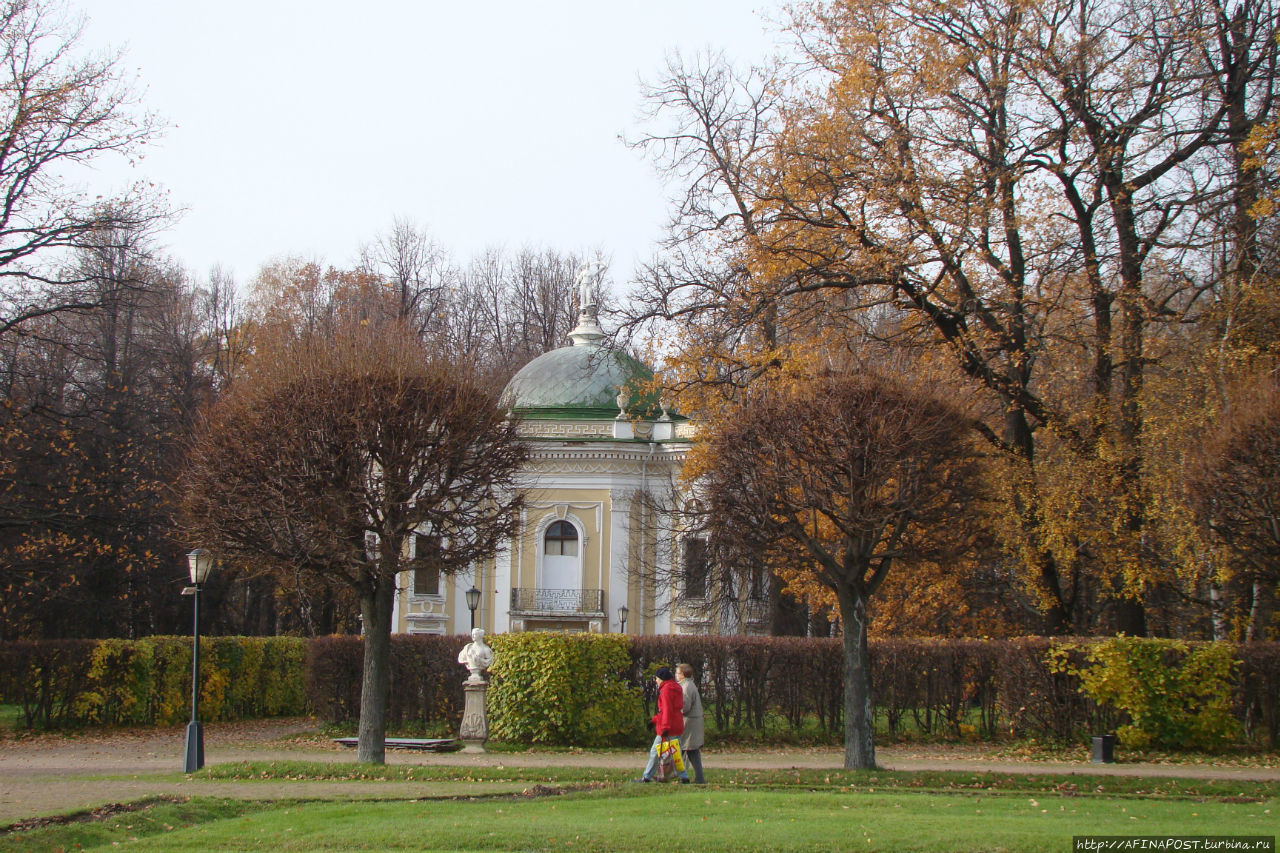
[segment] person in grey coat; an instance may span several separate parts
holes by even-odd
[[[701,757],[701,751],[704,741],[704,731],[703,708],[699,692],[693,678],[694,672],[692,666],[686,663],[679,663],[676,668],[676,677],[682,689],[683,701],[684,732],[680,736],[680,747],[686,762],[694,771],[694,784],[705,784]]]

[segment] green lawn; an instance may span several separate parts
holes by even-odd
[[[219,801],[164,805],[90,824],[29,832],[8,849],[116,849],[182,851],[229,850],[434,850],[729,851],[786,850],[947,851],[1067,851],[1075,834],[1275,834],[1275,800],[1262,803],[1195,802],[1123,798],[1025,797],[1002,795],[962,795],[659,788],[639,791],[592,792],[545,798],[343,803],[339,802],[281,803],[272,807]]]
[[[0,851],[19,850],[405,850],[758,851],[850,851],[1068,851],[1073,834],[1275,835],[1280,822],[1280,786],[1274,784],[1083,777],[1046,778],[1005,774],[926,773],[741,773],[707,787],[640,785],[577,770],[499,771],[429,774],[422,768],[365,768],[353,777],[351,764],[225,767],[205,778],[259,779],[276,787],[284,779],[403,778],[453,784],[452,798],[411,800],[246,802],[197,797],[185,803],[159,802],[101,819],[0,835]],[[561,795],[469,798],[467,789],[482,777],[527,779],[532,794],[545,793],[557,785],[575,786]]]

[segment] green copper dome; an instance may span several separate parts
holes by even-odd
[[[616,417],[619,413],[617,398],[621,391],[628,395],[627,413],[648,417],[658,411],[657,396],[651,385],[653,373],[646,365],[623,352],[605,348],[592,341],[579,340],[576,345],[564,347],[541,355],[523,367],[506,386],[503,399],[513,411],[529,417],[566,417],[583,418]]]

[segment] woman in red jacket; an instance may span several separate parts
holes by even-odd
[[[673,741],[675,746],[675,765],[681,784],[688,784],[690,780],[679,751],[678,736],[683,733],[683,690],[675,680],[672,670],[667,667],[662,667],[656,672],[655,680],[658,685],[657,713],[651,719],[655,732],[655,738],[641,782],[652,782],[654,772],[657,766],[660,746],[664,740]]]

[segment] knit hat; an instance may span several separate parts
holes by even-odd
[[[673,679],[674,675],[671,669],[665,666],[658,669],[656,673],[657,678],[663,681],[668,681]]]

